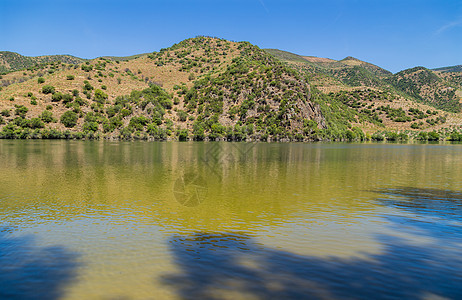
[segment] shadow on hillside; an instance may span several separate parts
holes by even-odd
[[[49,247],[43,248],[36,246],[33,240],[29,237],[13,238],[8,237],[8,229],[0,228],[0,299],[58,299],[63,297],[63,287],[70,283],[74,279],[77,266],[76,260],[77,256],[62,247]]]
[[[344,299],[348,298],[371,299],[396,299],[409,298],[413,299],[430,297],[462,298],[462,229],[459,224],[430,222],[397,215],[387,219],[391,226],[398,228],[405,227],[408,234],[412,234],[412,240],[384,233],[377,234],[375,238],[382,247],[381,252],[374,254],[362,253],[362,256],[347,258],[332,257],[302,256],[261,245],[248,235],[240,233],[197,233],[190,236],[173,236],[169,241],[172,254],[179,269],[178,273],[165,275],[162,282],[174,289],[182,299],[218,299],[238,297],[256,299]],[[460,194],[433,190],[400,189],[399,198],[407,203],[393,202],[387,202],[382,199],[384,205],[390,205],[411,211],[423,217],[428,213],[439,218],[447,219],[447,215],[455,217],[460,209]]]

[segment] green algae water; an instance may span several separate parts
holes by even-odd
[[[244,143],[219,143],[47,141],[20,141],[0,140],[0,299],[319,299],[343,299],[347,298],[380,299],[410,298],[419,299],[462,298],[462,145],[442,144]]]

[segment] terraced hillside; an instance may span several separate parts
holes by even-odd
[[[333,96],[339,93],[357,91],[362,91],[370,89],[391,94],[393,99],[388,103],[374,103],[380,107],[384,104],[394,109],[405,108],[435,111],[443,118],[451,119],[451,125],[460,124],[460,105],[462,94],[462,74],[453,72],[436,72],[420,67],[410,69],[394,74],[374,65],[349,57],[339,61],[314,57],[297,56],[272,50],[268,51],[280,60],[295,68],[310,75],[311,81],[321,92]],[[390,123],[390,118],[379,115],[382,122],[388,128],[403,129],[430,128],[434,126],[435,122],[427,120],[431,123],[417,124],[409,123],[412,118],[411,114],[404,118],[392,118],[391,121],[398,120],[399,124]],[[368,98],[360,97],[357,101],[361,101],[363,105],[370,106]],[[302,62],[299,58],[307,59],[307,63]]]
[[[447,80],[444,80],[434,72],[423,67],[415,67],[415,68],[404,70],[386,79],[386,81],[413,98],[417,100],[443,110],[451,112],[460,112],[461,110],[460,97],[456,94],[457,86],[452,85],[447,82]]]

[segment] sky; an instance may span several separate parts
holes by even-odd
[[[462,64],[462,1],[444,0],[433,1],[379,0],[331,0],[319,1],[285,0],[281,1],[269,0],[135,0],[125,1],[117,0],[0,0],[0,50],[11,51],[30,56],[54,54],[69,54],[84,58],[93,58],[106,55],[123,56],[158,51],[188,38],[201,35],[218,37],[236,41],[248,41],[262,48],[275,48],[303,55],[332,58],[338,60],[349,55],[372,63],[394,72],[416,66],[432,68]]]

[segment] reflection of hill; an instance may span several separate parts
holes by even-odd
[[[458,172],[457,153],[436,147],[415,145],[339,144],[281,144],[215,143],[153,143],[58,141],[1,141],[0,146],[0,169],[9,171],[0,173],[0,199],[9,199],[0,203],[0,210],[18,222],[22,217],[21,212],[27,209],[34,211],[38,219],[70,219],[88,215],[110,216],[115,215],[127,216],[140,222],[156,223],[161,226],[180,228],[187,230],[207,229],[214,230],[229,229],[244,230],[253,226],[269,226],[303,217],[306,222],[315,222],[331,214],[354,223],[366,211],[375,210],[376,204],[370,200],[374,195],[369,191],[382,182],[401,183],[404,176],[411,186],[418,182],[432,182],[434,174],[450,173],[452,179],[447,183],[462,182],[462,174]],[[195,172],[207,181],[207,196],[199,207],[192,208],[183,207],[176,199],[173,192],[174,184],[181,174]]]

